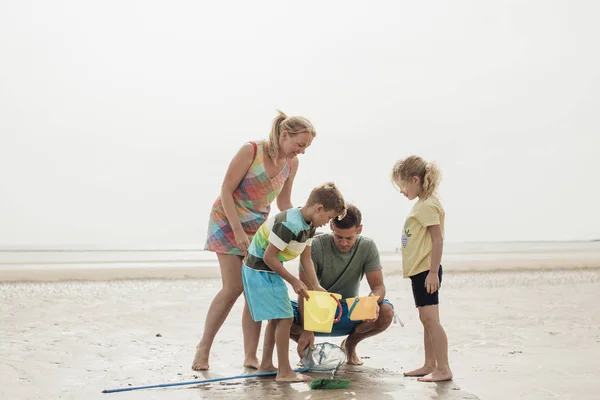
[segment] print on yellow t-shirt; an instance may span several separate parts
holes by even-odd
[[[413,276],[430,269],[432,245],[431,237],[426,227],[439,225],[443,235],[444,231],[444,224],[445,212],[439,200],[436,196],[432,196],[424,200],[418,200],[413,207],[404,224],[402,238],[402,248],[403,276],[406,278]]]

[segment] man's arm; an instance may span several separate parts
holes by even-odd
[[[299,279],[308,287],[317,290],[326,291],[321,287],[316,274],[316,269],[312,257],[318,257],[317,249],[311,246],[307,246],[300,259],[301,263],[300,262]],[[297,352],[300,358],[302,358],[304,350],[308,347],[312,348],[315,340],[314,332],[303,330],[298,340]],[[301,327],[303,328],[304,316],[303,304],[304,302],[302,297],[298,296],[297,304]],[[316,281],[316,288],[306,272],[308,266],[314,275],[313,280]]]
[[[371,290],[368,296],[379,296],[378,302],[379,304],[384,300],[386,293],[385,285],[384,284],[383,273],[381,269],[373,271],[366,272],[366,277]]]
[[[313,332],[304,330],[304,313],[303,304],[304,302],[302,296],[299,295],[297,301],[298,312],[300,321],[300,327],[302,328],[302,332],[298,339],[297,348],[297,352],[300,358],[302,358],[304,350],[308,347],[312,348],[314,344],[315,337]],[[305,274],[301,269],[299,273],[300,280],[308,286],[311,285]]]

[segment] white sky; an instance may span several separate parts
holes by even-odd
[[[319,134],[301,161],[292,201],[300,206],[314,185],[333,179],[348,198],[364,211],[364,234],[375,239],[381,249],[394,249],[399,244],[403,220],[412,205],[390,185],[390,170],[396,159],[414,153],[438,162],[445,176],[440,190],[447,215],[446,241],[580,240],[600,237],[599,187],[600,125],[600,54],[598,50],[600,1],[389,1],[385,2],[329,1],[102,1],[6,1],[0,2],[0,245],[97,245],[142,246],[204,245],[209,212],[231,157],[245,141],[267,137],[276,108],[311,119]]]

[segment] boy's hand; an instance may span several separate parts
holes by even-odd
[[[309,299],[309,296],[307,292],[307,288],[305,284],[299,279],[295,278],[295,279],[292,284],[292,287],[295,293],[300,296],[306,299]]]
[[[430,271],[427,276],[425,282],[425,287],[427,291],[427,293],[432,294],[439,290],[440,286],[439,277],[437,273],[438,272],[434,273]]]

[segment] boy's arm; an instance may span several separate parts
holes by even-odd
[[[378,249],[374,242],[366,242],[370,247],[363,247],[364,251],[368,251],[369,256],[368,259],[363,266],[363,272],[367,279],[371,291],[368,296],[379,296],[378,302],[379,304],[384,300],[386,293],[382,268]]]
[[[269,243],[264,255],[264,261],[271,270],[276,273],[289,283],[293,288],[295,293],[303,297],[308,298],[307,289],[306,285],[299,279],[295,277],[287,271],[277,256],[280,251],[276,246],[271,243]]]
[[[425,284],[428,293],[434,293],[438,290],[440,286],[438,274],[439,268],[440,267],[443,249],[443,237],[440,225],[431,225],[427,227],[428,233],[430,234],[432,241],[432,247],[430,271],[426,279]]]
[[[321,286],[316,275],[314,264],[312,260],[311,251],[311,246],[306,246],[304,250],[300,256],[300,261],[302,268],[299,275],[301,280],[312,290],[325,291]]]

